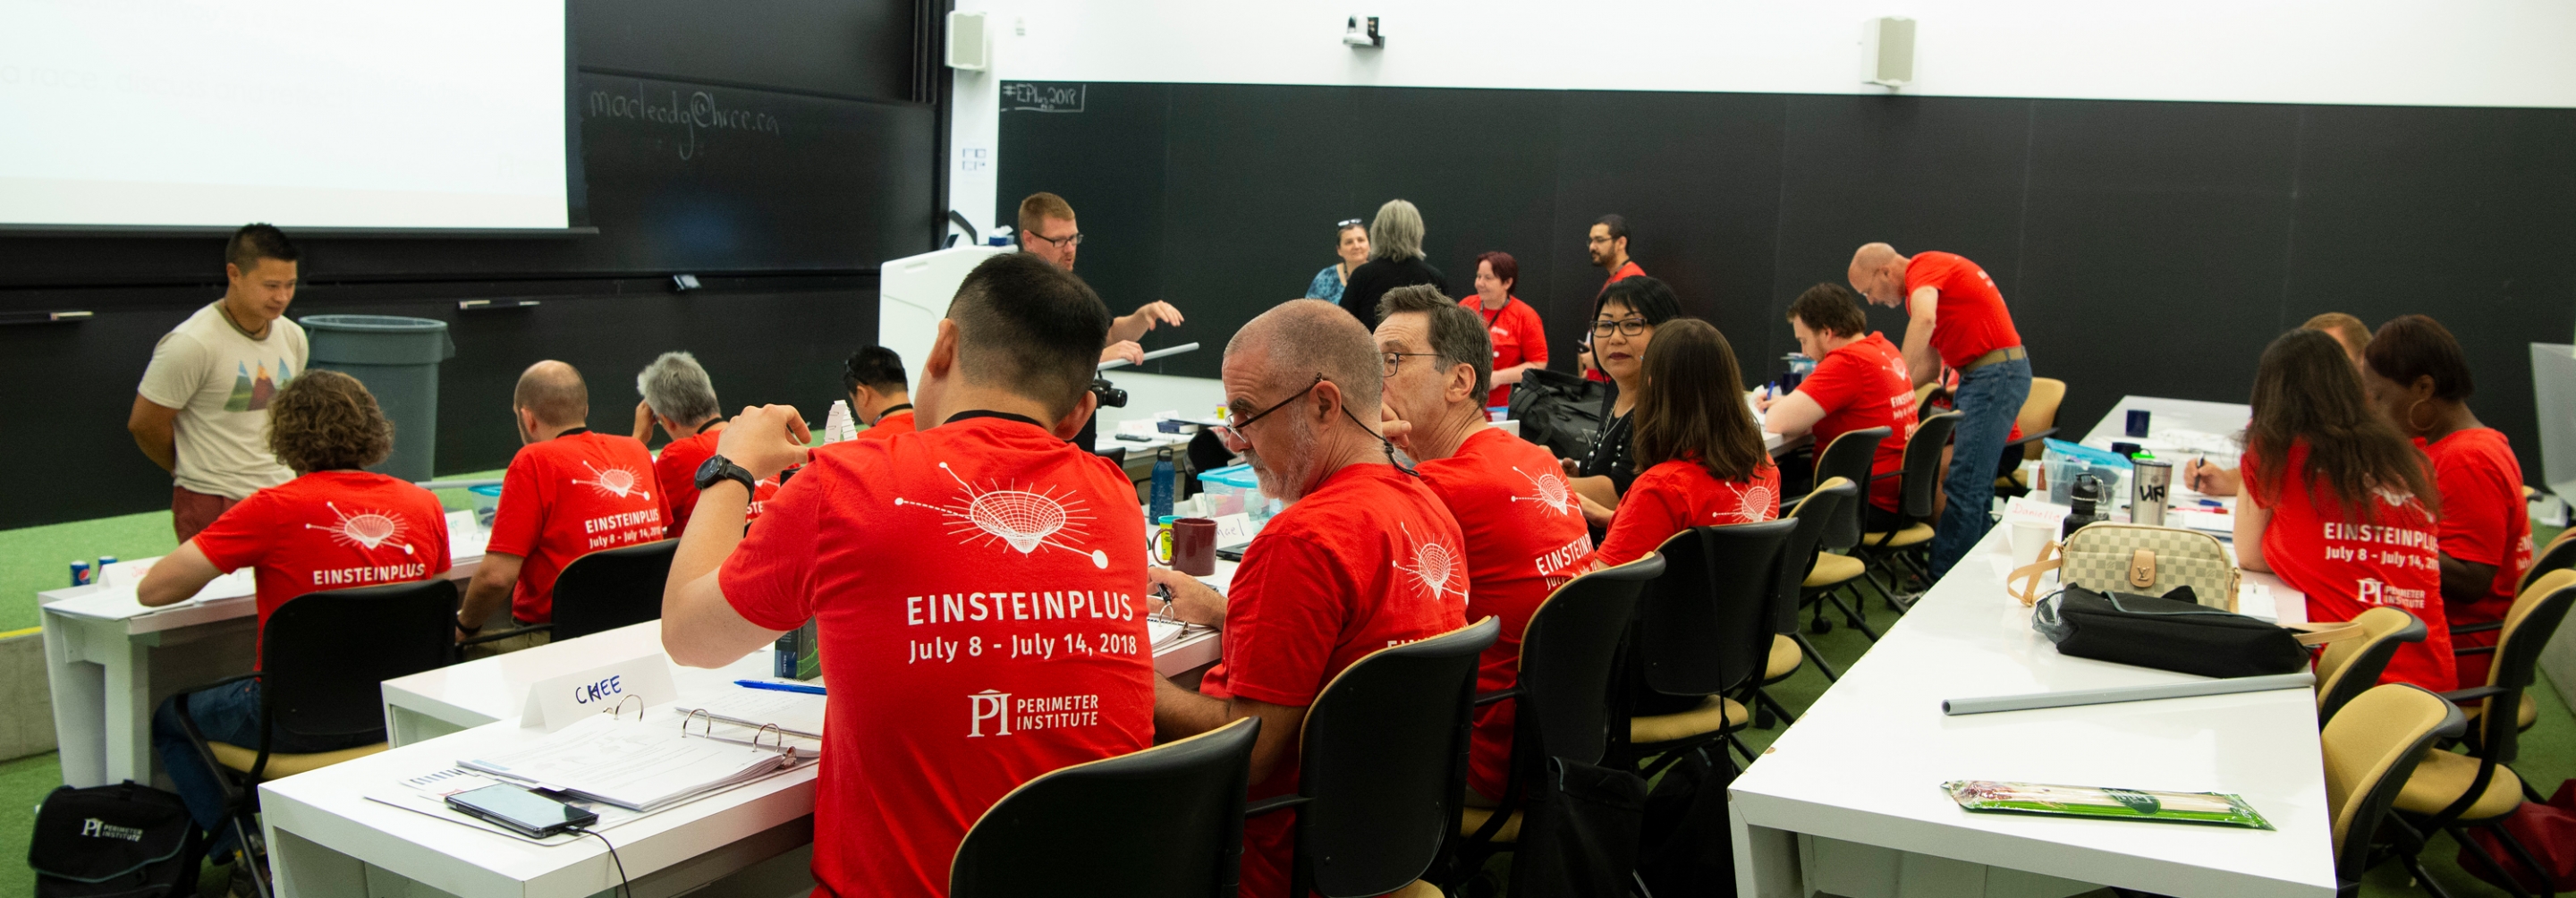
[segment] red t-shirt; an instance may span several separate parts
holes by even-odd
[[[1719,481],[1695,461],[1676,460],[1658,463],[1639,475],[1620,501],[1613,520],[1594,559],[1614,567],[1646,556],[1675,534],[1689,527],[1761,522],[1776,519],[1779,513],[1779,470],[1766,460],[1749,479]]]
[[[2326,486],[2306,484],[2307,445],[2302,441],[2287,454],[2286,471],[2297,473],[2296,481],[2282,484],[2277,499],[2265,504],[2255,455],[2249,452],[2240,459],[2244,496],[2251,496],[2273,515],[2260,540],[2263,559],[2275,574],[2306,595],[2308,619],[2317,622],[2349,621],[2373,605],[2389,605],[2416,615],[2429,631],[2425,641],[2400,645],[2379,682],[2407,682],[2438,692],[2455,689],[2453,654],[2439,588],[2438,540],[2434,522],[2413,496],[2382,491],[2370,504],[2368,515],[2349,513]]]
[[[524,446],[514,457],[505,474],[502,493],[492,524],[487,552],[515,555],[524,559],[513,594],[512,617],[522,623],[551,622],[552,588],[563,567],[587,552],[661,540],[669,514],[668,497],[660,488],[653,459],[642,443],[630,437],[579,431]]]
[[[695,435],[668,443],[655,459],[654,468],[658,482],[671,513],[668,531],[670,538],[679,538],[684,532],[698,496],[695,484],[695,475],[704,462],[715,454],[718,438],[718,433],[701,431]]]
[[[1532,306],[1514,296],[1507,298],[1506,306],[1499,310],[1484,310],[1480,297],[1471,294],[1459,303],[1485,321],[1493,346],[1492,368],[1497,370],[1532,362],[1543,367],[1549,358],[1542,322]],[[1509,402],[1510,384],[1496,384],[1485,403],[1489,407],[1505,406]]]
[[[2473,604],[2446,604],[2445,617],[2454,625],[2501,622],[2515,600],[2520,578],[2530,565],[2533,550],[2520,466],[2503,434],[2489,427],[2457,431],[2432,444],[2417,443],[2429,454],[2440,496],[2439,551],[2461,561],[2497,566],[2497,572],[2486,596]],[[2461,656],[2459,678],[2462,685],[2484,685],[2490,655]],[[2492,646],[2496,642],[2497,630],[2460,636],[2460,645]]]
[[[1205,674],[1199,691],[1218,699],[1243,698],[1284,706],[1309,706],[1333,677],[1371,651],[1435,636],[1463,626],[1471,576],[1457,522],[1430,487],[1386,464],[1353,464],[1329,475],[1321,486],[1272,518],[1248,547],[1233,578],[1222,635],[1222,660]],[[1291,845],[1288,815],[1268,815],[1245,822],[1241,895],[1286,898]],[[1250,789],[1254,800],[1295,792],[1299,763],[1293,744],[1270,776]],[[1126,503],[1133,505],[1133,486],[1125,486]]]
[[[1646,275],[1633,259],[1613,271],[1610,275],[1596,291],[1596,297],[1605,292],[1609,285],[1623,279]],[[1585,371],[1586,379],[1598,382],[1609,382],[1610,378],[1598,368],[1596,360],[1596,367]]]
[[[444,511],[434,495],[403,480],[363,471],[326,471],[306,474],[279,485],[262,489],[228,509],[192,540],[214,568],[228,572],[247,566],[255,567],[257,616],[262,629],[272,613],[290,599],[307,593],[421,580],[449,570],[451,561]]]
[[[901,434],[915,432],[915,415],[913,410],[908,408],[902,411],[882,415],[875,424],[857,433],[854,439],[888,439]]]
[[[1582,512],[1551,452],[1492,427],[1471,434],[1452,457],[1422,461],[1415,468],[1457,521],[1463,534],[1469,584],[1465,620],[1500,617],[1501,634],[1480,656],[1477,690],[1481,692],[1507,689],[1516,683],[1521,638],[1535,609],[1555,588],[1577,574],[1593,547]],[[1515,702],[1501,702],[1478,708],[1471,747],[1469,785],[1487,797],[1500,798],[1507,783]]]
[[[1872,503],[1885,511],[1896,512],[1900,499],[1898,477],[1874,478],[1902,470],[1905,445],[1917,425],[1915,400],[1909,374],[1900,349],[1876,332],[1864,338],[1827,353],[1797,387],[1827,413],[1811,429],[1819,458],[1836,437],[1850,431],[1878,427],[1891,427],[1891,434],[1876,445],[1871,468],[1872,482],[1863,486]]]
[[[1984,270],[1964,257],[1944,252],[1923,252],[1910,259],[1904,278],[1903,289],[1909,316],[1913,291],[1928,285],[1938,291],[1935,326],[1928,341],[1947,366],[1958,368],[1995,349],[2023,345],[1999,290]]]
[[[816,619],[829,697],[815,818],[817,896],[945,896],[953,856],[968,827],[1008,790],[1049,770],[1140,750],[1152,743],[1153,669],[1143,610],[1145,547],[1133,485],[1115,467],[1021,419],[980,416],[892,439],[845,441],[818,450],[723,565],[718,582],[730,606],[758,627],[783,631]]]

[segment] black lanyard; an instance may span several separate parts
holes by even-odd
[[[885,408],[879,412],[880,420],[885,416],[904,411],[912,410],[915,407],[910,403],[902,403]]]

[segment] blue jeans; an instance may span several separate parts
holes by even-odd
[[[221,859],[237,848],[225,819],[225,793],[219,773],[211,768],[190,743],[181,724],[175,696],[162,702],[150,723],[153,746],[197,825],[212,832],[210,857]],[[254,679],[213,687],[188,694],[188,715],[208,742],[222,742],[256,750],[259,744],[260,682]],[[380,734],[313,736],[275,729],[270,738],[271,753],[306,753],[336,750],[383,741]]]
[[[1930,550],[1931,573],[1937,581],[1982,538],[1990,526],[1989,516],[1997,464],[2018,414],[2028,396],[2032,377],[2028,359],[2014,359],[1987,365],[1962,375],[1952,403],[1962,417],[1954,431],[1953,457],[1943,484],[1948,503],[1939,518]]]

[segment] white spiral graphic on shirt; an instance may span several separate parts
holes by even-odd
[[[359,546],[370,551],[400,538],[405,528],[401,520],[386,512],[366,511],[353,515],[337,508],[335,503],[326,501],[326,505],[338,519],[334,525],[304,524],[305,529],[326,531],[337,544]],[[407,555],[415,554],[411,544],[396,542],[397,546]]]
[[[928,508],[954,519],[949,533],[967,536],[968,545],[980,540],[999,542],[1027,556],[1043,545],[1085,556],[1085,551],[1063,540],[1080,538],[1088,534],[1083,524],[1091,516],[1081,513],[1082,502],[1068,491],[1059,495],[1052,486],[1039,493],[1011,486],[980,490],[962,479],[945,461],[938,465],[960,484],[960,498],[944,506],[897,498],[895,505]],[[1095,549],[1086,554],[1097,569],[1107,568],[1106,552]]]
[[[591,472],[594,479],[589,481],[577,479],[571,481],[577,485],[588,485],[597,489],[604,495],[616,498],[625,498],[631,495],[647,500],[651,498],[650,491],[643,488],[643,482],[636,473],[625,468],[613,466],[602,470],[586,459],[582,462]]]
[[[1537,503],[1558,513],[1571,515],[1580,513],[1579,504],[1563,479],[1554,472],[1544,472],[1534,476],[1514,466],[1513,470],[1529,480],[1535,491],[1535,496],[1513,496],[1513,502],[1528,501]]]
[[[1466,578],[1463,561],[1456,552],[1443,542],[1435,541],[1413,543],[1408,527],[1399,521],[1399,527],[1408,543],[1412,543],[1410,569],[1400,562],[1392,566],[1400,572],[1411,575],[1434,601],[1449,591],[1453,580],[1460,582],[1456,589],[1463,599],[1467,591],[1463,582]]]

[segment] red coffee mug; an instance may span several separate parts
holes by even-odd
[[[1215,521],[1207,518],[1179,518],[1172,523],[1172,568],[1195,577],[1214,574],[1216,527]]]

